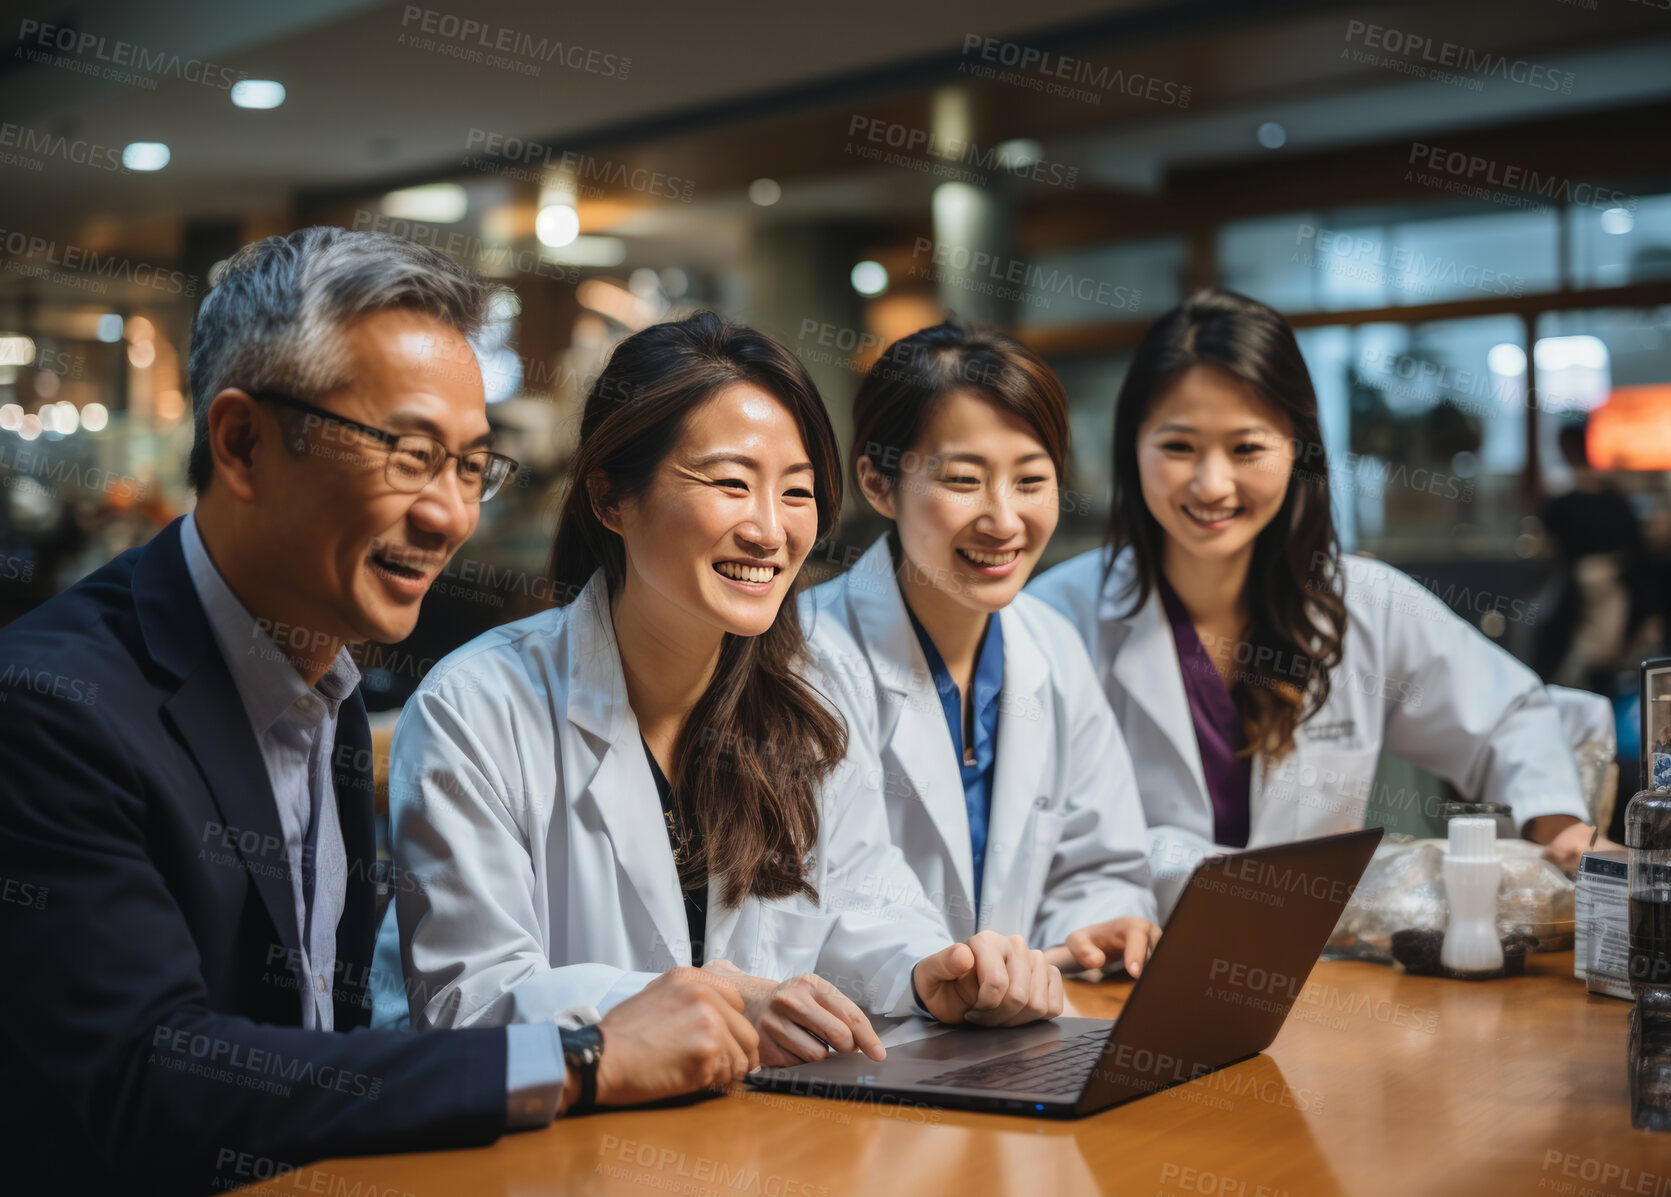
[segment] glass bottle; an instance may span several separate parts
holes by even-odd
[[[1629,1088],[1633,1129],[1660,1132],[1671,1131],[1671,986],[1645,986],[1637,998],[1630,1014],[1628,1048]]]

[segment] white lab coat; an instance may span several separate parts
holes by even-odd
[[[1250,791],[1250,848],[1362,827],[1380,751],[1385,749],[1450,781],[1467,798],[1508,803],[1518,826],[1543,814],[1585,815],[1576,770],[1557,708],[1535,674],[1452,612],[1432,592],[1385,563],[1352,554],[1342,557],[1348,627],[1327,704],[1296,730],[1295,748],[1273,766],[1255,756]],[[1169,912],[1194,864],[1208,852],[1234,850],[1213,843],[1214,820],[1171,628],[1158,592],[1131,616],[1124,590],[1132,574],[1132,553],[1122,553],[1105,587],[1106,548],[1079,555],[1039,576],[1026,590],[1066,615],[1083,637],[1131,752],[1151,838],[1151,859],[1161,910]],[[1375,796],[1384,804],[1405,804],[1436,813],[1438,795],[1394,793]]]
[[[543,1021],[569,1008],[591,1007],[603,1013],[668,968],[692,963],[686,915],[655,785],[626,692],[604,578],[600,570],[572,604],[499,627],[448,656],[431,671],[402,714],[392,745],[390,819],[399,946],[413,1025],[422,1028]],[[803,897],[723,907],[716,880],[709,889],[705,936],[707,959],[725,957],[747,972],[779,980],[816,970],[876,1015],[913,1011],[912,965],[949,942],[889,837],[880,797],[858,786],[851,757],[823,789],[821,831],[811,871],[823,908]],[[377,997],[383,1007],[407,1004],[398,986],[381,985]],[[398,1024],[399,1008],[378,1010],[379,1025]]]
[[[846,573],[801,595],[802,619],[816,663],[837,687],[836,699],[857,739],[870,741],[866,755],[879,761],[891,830],[933,906],[944,914],[950,937],[961,941],[980,929],[1025,936],[1036,949],[1057,945],[1081,926],[1121,917],[1157,915],[1145,860],[1146,834],[1127,750],[1075,629],[1043,604],[1024,595],[998,613],[1003,635],[1003,675],[980,910],[973,903],[973,852],[959,765],[942,704],[895,578],[886,535],[882,537]]]

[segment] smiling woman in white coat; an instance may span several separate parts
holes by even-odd
[[[1109,544],[1045,572],[1028,590],[1067,616],[1083,638],[1131,750],[1149,828],[1156,892],[1166,913],[1195,862],[1210,852],[1282,842],[1361,827],[1382,749],[1438,774],[1471,798],[1507,803],[1526,837],[1550,845],[1545,855],[1570,868],[1589,839],[1577,774],[1556,707],[1534,673],[1449,610],[1435,595],[1393,567],[1338,551],[1314,389],[1291,329],[1276,311],[1236,293],[1206,290],[1161,317],[1140,344],[1114,410],[1114,499]]]
[[[1019,593],[1057,524],[1060,480],[1068,449],[1067,403],[1060,382],[1029,349],[996,329],[949,322],[906,337],[886,350],[861,384],[854,406],[854,471],[866,500],[893,525],[846,573],[802,596],[803,621],[814,658],[835,683],[844,715],[880,765],[892,833],[954,938],[992,930],[1053,951],[1051,961],[1091,968],[1120,963],[1137,976],[1159,933],[1147,877],[1145,828],[1126,749],[1083,646],[1072,626],[1044,604]]]
[[[1061,1012],[1061,979],[1054,969],[1033,970],[994,936],[952,945],[889,839],[884,812],[838,715],[808,671],[791,589],[812,544],[832,528],[840,497],[839,455],[823,404],[801,363],[769,337],[701,313],[637,333],[618,346],[585,403],[572,484],[556,532],[551,576],[562,606],[487,633],[439,663],[404,710],[392,745],[391,820],[399,946],[413,1025],[431,1027],[544,1021],[576,1007],[605,1011],[667,968],[703,964],[742,990],[765,1064],[823,1057],[828,1047],[884,1054],[864,1014],[930,1013],[941,1019],[1009,1024]]]

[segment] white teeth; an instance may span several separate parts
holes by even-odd
[[[414,574],[421,576],[427,576],[427,571],[415,565],[408,565],[398,561],[387,558],[375,558],[374,563],[384,568],[387,572],[394,573],[400,576],[408,576]]]
[[[395,546],[386,546],[374,552],[372,559],[385,565],[391,565],[421,573],[428,573],[430,558],[406,552]]]
[[[1018,556],[1019,550],[1013,550],[1002,553],[986,553],[965,549],[957,550],[976,564],[991,566],[1000,566],[1009,564]]]
[[[1207,523],[1216,522],[1230,518],[1236,514],[1238,508],[1230,507],[1208,510],[1184,506],[1186,513],[1196,520]]]
[[[722,562],[716,564],[714,568],[725,576],[740,581],[751,583],[770,583],[776,572],[770,566],[747,566],[732,562]]]

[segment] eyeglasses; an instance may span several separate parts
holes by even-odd
[[[246,393],[258,401],[268,402],[304,413],[322,422],[334,423],[354,430],[379,442],[386,450],[385,479],[392,488],[405,493],[415,493],[422,490],[440,474],[449,459],[458,461],[457,475],[464,499],[472,504],[489,501],[519,468],[519,462],[509,457],[486,449],[453,454],[436,438],[420,433],[395,433],[358,422],[283,393],[269,390],[252,390]]]

